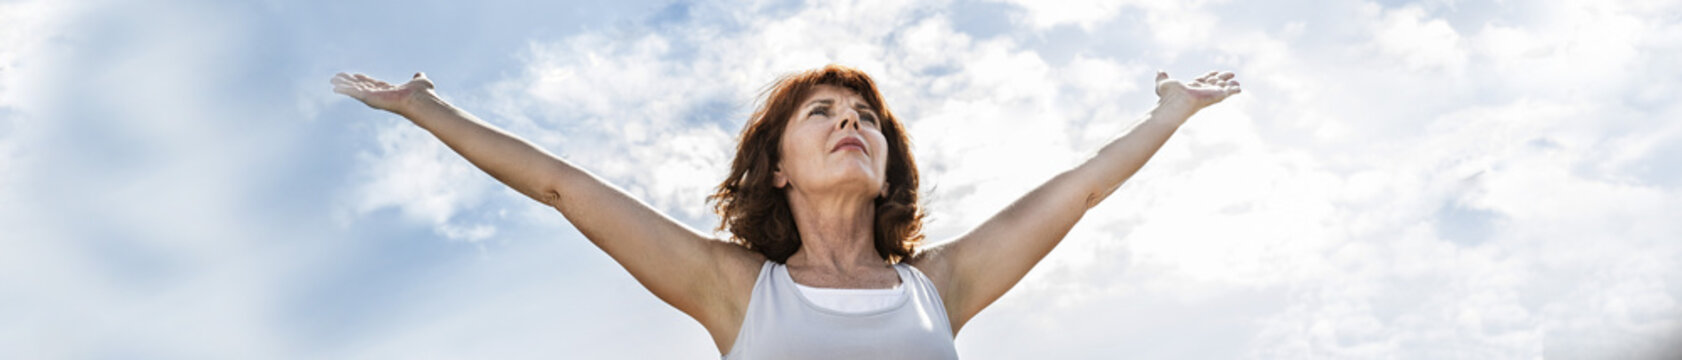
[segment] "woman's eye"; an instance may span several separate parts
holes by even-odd
[[[875,116],[871,114],[867,114],[861,117],[862,120],[868,122],[873,123],[873,124],[878,122]]]
[[[822,116],[828,116],[829,112],[827,108],[816,108],[812,110],[809,114],[809,116],[821,115]]]

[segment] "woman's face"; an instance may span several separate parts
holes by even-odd
[[[780,145],[781,157],[775,183],[780,188],[791,186],[797,190],[807,192],[833,192],[869,198],[876,197],[883,189],[886,173],[888,145],[880,126],[881,116],[858,93],[846,88],[829,85],[819,85],[807,98],[802,100],[782,135]]]

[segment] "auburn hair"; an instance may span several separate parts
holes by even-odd
[[[774,186],[774,173],[781,158],[780,148],[782,135],[803,100],[820,85],[838,86],[856,92],[879,113],[879,126],[887,141],[886,195],[874,199],[873,240],[875,250],[885,260],[895,264],[910,256],[924,237],[921,231],[924,214],[919,207],[918,174],[904,127],[887,107],[873,80],[862,70],[831,64],[824,67],[783,76],[766,89],[763,102],[754,112],[742,130],[729,175],[708,198],[721,218],[718,229],[731,233],[730,240],[762,254],[772,261],[783,263],[802,246],[802,241],[784,189]]]

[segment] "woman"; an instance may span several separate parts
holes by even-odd
[[[1178,127],[1199,110],[1241,91],[1232,74],[1211,72],[1189,83],[1156,74],[1157,107],[1142,121],[1080,165],[1053,177],[974,229],[952,240],[921,248],[917,171],[902,124],[889,110],[871,78],[856,69],[833,65],[780,78],[745,127],[729,175],[710,198],[730,239],[715,239],[682,225],[582,169],[440,100],[427,77],[418,73],[406,84],[394,85],[361,75],[337,74],[332,80],[336,91],[411,120],[496,179],[559,212],[659,298],[703,324],[724,358],[956,358],[953,338],[964,324],[1014,285],[1057,244],[1086,211],[1113,192],[1154,154]]]

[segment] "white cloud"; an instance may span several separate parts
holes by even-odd
[[[359,215],[388,207],[396,207],[405,217],[429,223],[438,234],[454,239],[473,241],[483,240],[495,235],[496,227],[486,224],[470,224],[455,216],[463,210],[483,204],[493,193],[495,182],[421,128],[402,119],[388,119],[378,127],[376,137],[378,152],[358,154],[361,165],[358,177],[363,178],[356,190],[355,213]]]
[[[1092,31],[1097,24],[1113,21],[1127,9],[1147,12],[1146,20],[1159,38],[1165,40],[1201,40],[1207,37],[1213,24],[1208,22],[1214,19],[1203,14],[1184,11],[1205,6],[1209,1],[1115,0],[1054,0],[1040,1],[1018,0],[991,0],[1020,7],[1023,11],[1015,14],[1017,22],[1024,23],[1034,30],[1043,30],[1060,25],[1075,25],[1087,31]]]
[[[1668,9],[1652,5],[1644,10],[1640,4],[1612,3],[1585,1],[1553,2],[1534,10],[1539,16],[1521,23],[1493,22],[1484,24],[1476,37],[1470,38],[1478,52],[1494,64],[1485,70],[1499,75],[1505,84],[1534,93],[1555,96],[1620,96],[1609,92],[1628,87],[1674,87],[1675,81],[1636,81],[1656,75],[1645,71],[1631,71],[1649,67],[1652,62],[1661,62],[1677,50],[1676,41],[1682,34],[1677,24],[1655,15],[1676,12],[1677,6],[1669,3]]]
[[[1393,81],[1385,71],[1395,60],[1380,58],[1312,58],[1326,51],[1281,42],[1267,35],[1237,35],[1242,40],[1222,50],[1258,61],[1238,64],[1247,87],[1243,102],[1219,105],[1245,116],[1203,113],[1141,175],[1109,201],[1128,204],[1114,225],[1096,225],[1130,247],[1082,243],[1077,233],[1053,257],[1068,256],[1069,262],[1048,261],[1041,286],[1063,293],[1082,291],[1054,282],[1079,280],[1083,268],[1059,269],[1060,264],[1105,270],[1087,260],[1096,251],[1127,262],[1128,271],[1156,275],[1137,284],[1085,290],[1091,300],[1126,303],[1134,296],[1183,296],[1207,291],[1206,281],[1228,283],[1230,293],[1259,287],[1294,289],[1288,305],[1253,319],[1265,326],[1245,343],[1250,356],[1295,358],[1307,356],[1436,358],[1457,357],[1656,356],[1678,331],[1674,311],[1677,272],[1644,265],[1631,270],[1613,257],[1636,257],[1639,264],[1677,264],[1678,247],[1658,240],[1682,235],[1665,214],[1674,213],[1678,190],[1635,182],[1605,158],[1653,160],[1628,154],[1675,135],[1675,126],[1656,122],[1675,108],[1633,109],[1616,97],[1648,85],[1603,72],[1592,98],[1581,97],[1589,91],[1562,91],[1582,79],[1576,75],[1542,76],[1530,63],[1463,54],[1422,58],[1421,63],[1443,66],[1401,66],[1420,81]],[[1474,76],[1490,94],[1450,99],[1422,122],[1407,112],[1323,106],[1344,99],[1379,98],[1399,107],[1428,98],[1409,96],[1469,81],[1461,76]],[[1352,144],[1279,133],[1251,121],[1278,126],[1304,121],[1315,134],[1335,135],[1408,124],[1415,128]],[[1674,54],[1675,48],[1631,36],[1607,48],[1635,47]],[[1632,272],[1641,284],[1619,285],[1611,277],[1566,275]],[[1605,306],[1635,301],[1643,314],[1633,318]],[[1545,23],[1515,31],[1528,34],[1556,30]],[[1558,53],[1546,56],[1566,60],[1591,53]],[[1473,74],[1433,73],[1461,66]],[[1582,15],[1593,18],[1625,13],[1613,10]],[[1344,130],[1329,132],[1331,121],[1346,122]],[[1112,218],[1101,209],[1086,220]],[[1668,28],[1638,21],[1634,28]],[[1263,135],[1230,137],[1207,132]],[[1612,286],[1632,290],[1613,296]],[[1439,23],[1421,16],[1415,24]],[[1376,32],[1375,44],[1389,41]]]
[[[1459,34],[1443,19],[1422,20],[1426,13],[1419,7],[1409,6],[1397,9],[1387,10],[1382,22],[1374,23],[1374,43],[1383,55],[1397,59],[1408,68],[1414,70],[1439,70],[1454,73],[1461,71],[1465,65],[1466,57]]]
[[[42,1],[24,1],[1,4],[0,5],[0,42],[8,45],[0,48],[0,174],[16,174],[35,158],[25,151],[44,125],[38,118],[41,92],[25,90],[30,86],[46,83],[39,78],[51,63],[44,55],[50,36],[62,27],[60,23],[72,9],[70,5]],[[17,196],[21,194],[21,176],[0,176],[0,202],[17,203]]]
[[[1111,18],[1118,14],[1124,5],[1128,5],[1127,1],[1076,0],[1028,1],[1018,0],[1005,1],[1006,2],[1026,9],[1025,14],[1019,14],[1025,22],[1035,28],[1042,29],[1062,24],[1069,23],[1090,29],[1094,24]]]

